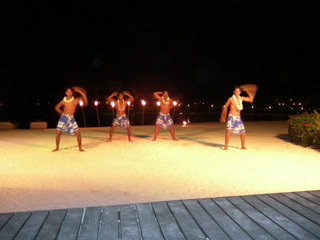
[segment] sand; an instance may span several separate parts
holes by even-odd
[[[84,152],[78,152],[75,136],[61,135],[61,151],[51,152],[55,147],[55,129],[38,130],[24,129],[4,130],[0,131],[0,213],[12,212],[57,209],[124,204],[183,199],[189,199],[299,191],[320,190],[319,170],[320,166],[320,155],[318,150],[301,147],[290,142],[287,133],[287,121],[271,121],[269,122],[245,122],[247,133],[246,140],[247,150],[241,150],[239,136],[231,136],[229,149],[226,151],[220,150],[224,143],[225,125],[216,122],[191,124],[185,127],[176,124],[176,136],[181,140],[172,141],[168,130],[161,129],[157,141],[152,141],[154,126],[132,126],[133,142],[128,142],[125,129],[115,129],[113,142],[105,142],[109,131],[107,127],[81,129]]]

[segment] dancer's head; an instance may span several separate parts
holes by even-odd
[[[234,95],[236,96],[240,96],[241,92],[241,90],[239,86],[235,86],[233,90]]]
[[[72,88],[66,88],[65,95],[68,97],[72,97],[73,96],[73,92]]]
[[[163,91],[163,94],[162,94],[164,98],[168,98],[169,96],[168,91]]]
[[[119,97],[117,98],[121,100],[125,97],[123,97],[123,93],[119,93],[117,97]]]

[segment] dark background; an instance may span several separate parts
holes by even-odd
[[[3,6],[1,18],[0,57],[0,70],[1,86],[0,90],[1,120],[18,119],[22,116],[32,116],[35,104],[45,105],[57,119],[53,107],[64,95],[65,87],[76,85],[87,88],[89,101],[97,99],[103,101],[105,96],[113,91],[129,90],[136,99],[144,98],[151,99],[154,91],[168,90],[171,96],[182,101],[211,101],[218,104],[223,103],[232,93],[233,86],[249,83],[257,84],[259,88],[255,101],[273,103],[275,99],[301,101],[307,104],[316,105],[320,102],[319,93],[319,52],[320,18],[318,5],[307,1],[296,3],[288,1],[215,1],[211,0],[185,1],[98,1],[77,0],[79,1],[14,1]]]

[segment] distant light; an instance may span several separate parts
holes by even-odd
[[[158,101],[156,102],[157,106],[160,106],[160,102]]]
[[[251,108],[253,109],[254,107],[252,104]]]
[[[131,102],[129,101],[127,101],[127,105],[130,106]]]
[[[185,126],[187,125],[187,121],[183,121],[182,123],[184,127]]]
[[[113,102],[110,103],[110,104],[112,107],[113,109],[115,107],[115,103]]]
[[[83,102],[84,101],[80,100],[79,103],[79,104],[82,108],[83,105]]]
[[[212,109],[214,106],[212,103],[211,105]]]
[[[141,100],[141,103],[144,107],[146,105],[146,101],[145,100]]]
[[[94,105],[97,106],[98,106],[99,102],[96,100],[95,102],[94,100]]]
[[[187,104],[187,108],[188,107],[191,105]]]
[[[173,105],[176,106],[177,104],[177,102],[175,101],[173,101]]]

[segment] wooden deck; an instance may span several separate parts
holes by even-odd
[[[143,240],[174,239],[172,240],[187,239],[193,240],[200,239],[295,239],[320,239],[320,191],[299,192],[230,197],[223,197],[208,199],[185,200],[124,205],[67,209],[28,212],[4,213],[0,214],[0,240],[29,240],[33,239],[40,240],[73,240],[124,239]]]

